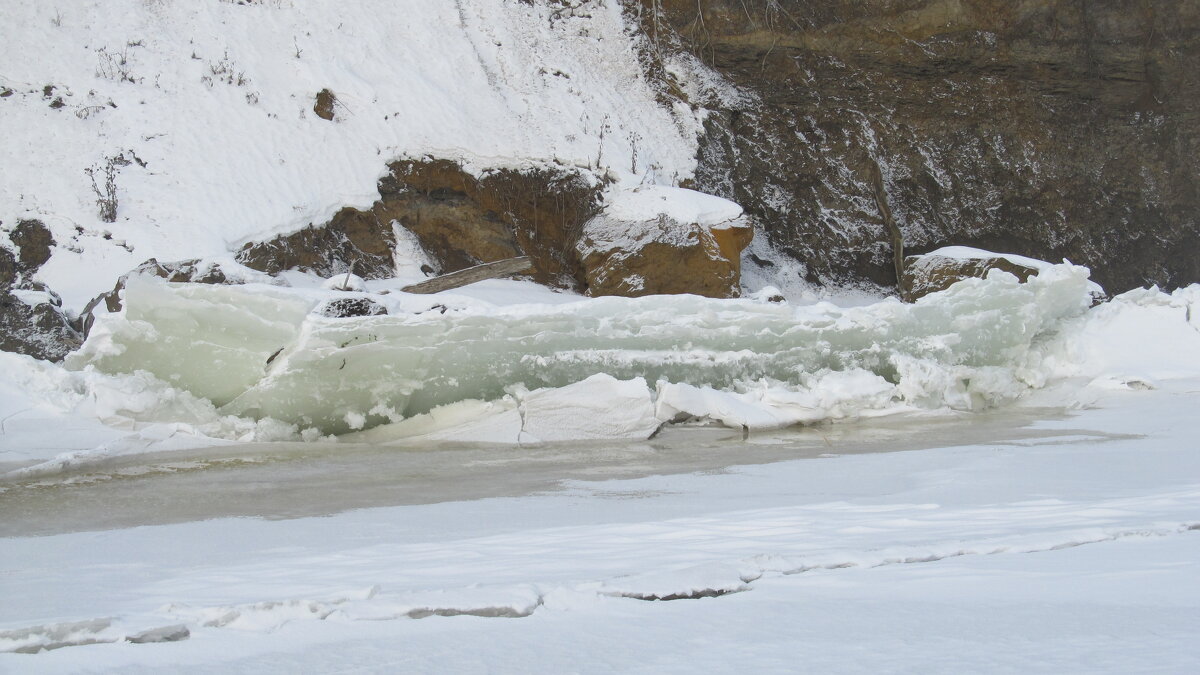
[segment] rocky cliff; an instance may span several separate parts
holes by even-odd
[[[724,106],[708,118],[695,188],[736,200],[758,221],[771,245],[804,263],[808,280],[828,283],[865,280],[888,286],[896,282],[893,248],[884,214],[889,210],[909,252],[922,252],[947,244],[962,244],[1091,266],[1095,278],[1112,292],[1150,283],[1172,286],[1199,280],[1200,208],[1200,1],[1181,0],[642,0],[643,28],[660,49],[687,49],[751,94],[743,103]]]

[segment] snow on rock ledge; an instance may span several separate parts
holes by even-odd
[[[740,254],[753,238],[753,231],[740,206],[725,199],[681,188],[648,185],[631,188],[618,187],[607,194],[607,206],[601,213],[586,223],[577,248],[591,296],[613,295],[636,297],[649,295],[689,293],[717,298],[737,297],[740,286]]]

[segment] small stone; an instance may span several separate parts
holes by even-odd
[[[335,106],[337,103],[337,98],[330,89],[323,89],[316,94],[314,107],[313,109],[316,115],[321,118],[330,121],[334,120]]]

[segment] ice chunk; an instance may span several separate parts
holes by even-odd
[[[362,433],[347,435],[344,439],[351,442],[383,443],[417,438],[444,441],[508,444],[519,443],[522,423],[515,399],[507,396],[495,401],[466,400],[436,407],[428,412],[404,420],[375,427]]]
[[[869,411],[878,411],[893,407],[899,391],[897,387],[874,373],[856,369],[844,372],[830,371],[810,377],[806,384],[789,386],[785,384],[765,381],[745,392],[727,392],[680,383],[660,383],[656,411],[658,418],[667,421],[688,417],[704,418],[718,421],[726,426],[751,430],[766,430],[830,419],[838,419],[857,416]]]
[[[605,374],[597,374],[565,387],[533,391],[523,396],[520,404],[523,420],[521,439],[522,443],[617,438],[646,440],[655,433],[661,424],[656,417],[649,390],[644,379],[638,378],[622,381]]]
[[[304,318],[316,303],[312,298],[266,285],[228,286],[200,284],[171,284],[144,277],[131,277],[124,291],[125,310],[121,314],[100,316],[85,345],[68,359],[68,367],[77,368],[90,364],[105,372],[126,373],[144,370],[222,406],[260,380],[281,348],[295,341]]]
[[[328,291],[253,286],[207,287],[146,281],[130,287],[126,313],[109,318],[70,365],[116,372],[142,370],[221,404],[223,413],[258,419],[269,417],[324,433],[345,433],[361,423],[364,430],[463,400],[499,401],[511,385],[523,382],[529,389],[565,387],[604,372],[617,380],[667,381],[750,395],[742,402],[769,401],[781,423],[823,416],[846,416],[890,404],[971,407],[1009,398],[1028,381],[1032,345],[1043,343],[1065,319],[1083,314],[1089,303],[1087,269],[1059,264],[1021,285],[1011,274],[963,281],[949,290],[910,305],[887,301],[864,307],[840,308],[828,304],[800,307],[749,300],[716,300],[692,296],[593,299],[558,305],[465,306],[450,312],[405,313],[402,294],[388,295],[394,314],[333,319],[309,311]],[[624,404],[595,403],[594,414],[618,414]],[[626,396],[610,382],[604,396]],[[528,427],[523,430],[534,438],[547,431]],[[763,380],[771,395],[753,393]]]

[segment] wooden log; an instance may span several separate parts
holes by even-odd
[[[489,279],[501,277],[526,271],[532,267],[531,258],[527,256],[519,257],[486,263],[426,280],[401,288],[403,292],[419,294],[430,294],[461,287],[470,284]]]

